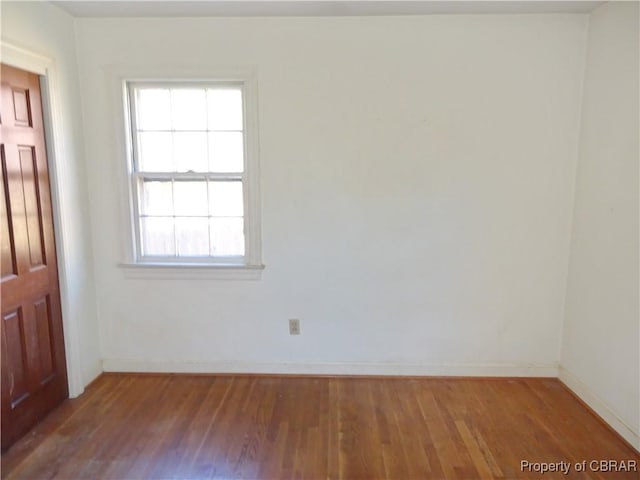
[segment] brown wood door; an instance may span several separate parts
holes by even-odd
[[[3,65],[0,70],[1,88],[0,121],[0,148],[2,168],[1,237],[1,277],[0,286],[1,308],[1,437],[2,451],[7,448],[68,396],[67,379],[49,178],[46,155],[39,79],[37,75]]]

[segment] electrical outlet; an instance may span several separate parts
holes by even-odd
[[[300,335],[300,323],[299,319],[289,319],[289,331],[290,335]]]

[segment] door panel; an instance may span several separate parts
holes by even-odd
[[[42,245],[42,218],[39,214],[39,196],[37,180],[38,176],[37,165],[35,162],[34,148],[27,146],[18,146],[23,195],[25,209],[27,232],[27,239],[29,251],[30,265],[31,269],[44,264],[44,245]]]
[[[10,222],[10,218],[8,214],[8,204],[9,200],[7,196],[8,194],[5,187],[5,164],[4,145],[0,145],[1,176],[1,199],[0,203],[1,227],[1,236],[0,240],[1,244],[1,281],[6,277],[17,274],[17,268],[15,254],[15,247],[13,243],[13,236],[11,232]]]
[[[24,350],[25,341],[24,338],[24,328],[22,310],[20,308],[3,314],[5,335],[2,339],[7,341],[3,346],[6,350],[8,355],[8,366],[10,378],[8,395],[12,407],[18,404],[24,397],[28,396],[26,364],[26,354]]]
[[[1,65],[0,150],[2,167],[1,232],[2,276],[0,282],[0,290],[2,317],[1,328],[2,362],[1,370],[2,398],[1,438],[3,451],[68,396],[66,368],[49,182],[38,76],[10,67]]]
[[[46,383],[54,373],[54,369],[55,361],[52,356],[53,350],[51,346],[51,318],[49,304],[49,295],[37,300],[34,304],[35,314],[35,322],[38,328],[38,349],[40,360],[40,384]]]
[[[29,93],[28,89],[12,87],[11,90],[13,98],[14,114],[14,124],[18,126],[25,126],[29,127],[32,126],[29,104]]]

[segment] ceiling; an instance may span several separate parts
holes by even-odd
[[[211,0],[189,1],[159,1],[149,0],[127,1],[55,1],[51,2],[76,17],[194,17],[303,16],[371,16],[396,15],[461,14],[485,14],[570,13],[587,13],[606,2],[602,1],[512,1],[508,0],[496,1],[469,0],[465,1],[450,0],[446,1],[321,1],[313,0],[257,1],[239,0],[227,1]]]

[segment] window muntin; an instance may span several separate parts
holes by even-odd
[[[243,83],[152,83],[127,82],[130,111],[132,158],[131,173],[137,261],[144,263],[220,263],[247,264],[248,203],[246,113]]]

